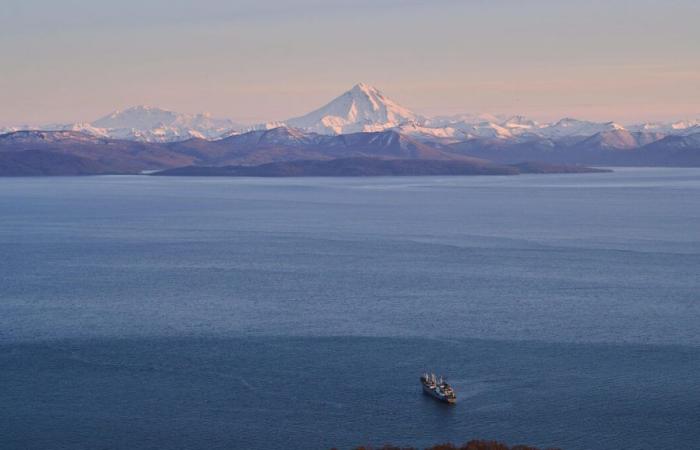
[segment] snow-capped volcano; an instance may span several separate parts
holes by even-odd
[[[422,122],[423,118],[385,96],[378,89],[360,82],[351,89],[324,106],[303,116],[287,120],[286,125],[308,131],[326,134],[341,134],[366,131],[380,131],[398,126],[405,122]]]

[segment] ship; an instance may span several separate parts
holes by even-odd
[[[442,377],[436,377],[436,375],[432,373],[431,374],[425,373],[420,378],[424,393],[436,399],[436,400],[450,404],[455,404],[457,399],[453,389]]]

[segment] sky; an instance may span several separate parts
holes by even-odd
[[[700,117],[700,1],[696,0],[107,0],[3,0],[0,9],[0,125],[40,124],[56,122],[92,121],[116,109],[145,104],[188,113],[204,112],[246,123],[288,119],[315,109],[361,81],[375,86],[397,102],[423,115],[474,113],[522,114],[543,121],[569,117],[626,123]]]

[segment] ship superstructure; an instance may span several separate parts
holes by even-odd
[[[452,387],[446,382],[442,376],[438,377],[433,373],[424,373],[420,378],[424,393],[442,402],[452,404],[456,403],[456,395]]]

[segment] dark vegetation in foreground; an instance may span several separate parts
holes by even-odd
[[[425,450],[540,450],[539,448],[523,445],[509,446],[501,442],[495,441],[477,440],[473,440],[461,445],[456,445],[449,443],[441,444],[426,448]],[[413,447],[401,447],[389,445],[384,445],[386,446],[376,448],[370,447],[358,447],[354,450],[419,450]],[[550,450],[560,450],[558,449],[547,449]]]

